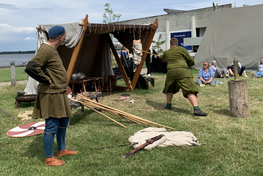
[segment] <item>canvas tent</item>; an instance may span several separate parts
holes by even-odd
[[[59,46],[57,49],[63,62],[63,64],[67,71],[69,83],[72,73],[79,72],[84,73],[88,77],[98,77],[106,75],[114,75],[111,63],[111,50],[118,64],[126,85],[123,89],[128,89],[133,90],[136,84],[147,54],[143,52],[142,60],[135,73],[132,82],[130,82],[127,76],[116,51],[109,34],[113,34],[115,38],[132,52],[133,38],[140,36],[142,41],[143,50],[148,51],[152,41],[153,37],[158,26],[158,20],[156,19],[154,23],[149,25],[112,24],[96,24],[88,22],[88,14],[82,21],[82,23],[70,23],[46,25],[39,25],[38,30],[38,49],[42,43],[48,40],[48,30],[55,25],[60,25],[65,27],[67,36],[64,45]]]
[[[252,69],[255,70],[260,59],[263,55],[263,39],[262,30],[263,26],[261,22],[262,21],[261,16],[263,9],[263,5],[258,5],[254,6],[242,7],[238,8],[224,9],[220,11],[214,11],[199,47],[195,59],[195,67],[199,69],[202,68],[203,62],[207,61],[210,63],[214,60],[216,60],[219,68],[225,68],[232,63],[233,59],[236,58],[248,69]]]

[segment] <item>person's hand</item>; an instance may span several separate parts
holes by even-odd
[[[49,83],[52,84],[52,80],[50,78]]]

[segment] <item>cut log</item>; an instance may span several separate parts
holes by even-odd
[[[233,117],[251,117],[248,99],[247,82],[248,81],[242,80],[236,81],[232,80],[230,81],[228,81],[229,99],[230,115]]]

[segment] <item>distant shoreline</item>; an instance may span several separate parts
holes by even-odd
[[[0,55],[7,54],[33,54],[36,52],[33,50],[31,51],[6,51],[0,52]]]

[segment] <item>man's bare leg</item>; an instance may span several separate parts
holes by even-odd
[[[188,99],[192,105],[193,107],[198,106],[197,100],[195,94],[189,94],[187,95]]]
[[[203,116],[207,116],[207,113],[201,111],[198,105],[197,100],[195,94],[188,94],[187,97],[190,102],[192,105],[194,109],[194,115]]]
[[[234,74],[231,69],[228,70],[230,74],[231,75],[233,76]]]
[[[170,105],[173,97],[173,93],[166,93],[166,97],[168,105],[169,103]]]
[[[165,109],[171,110],[172,109],[171,104],[172,99],[173,97],[173,93],[166,93],[167,105],[166,103]]]

